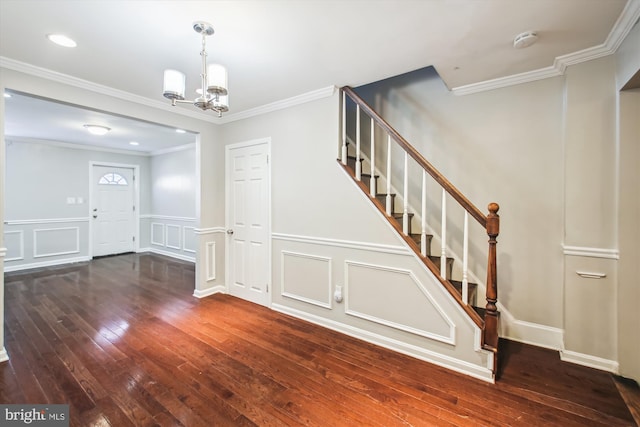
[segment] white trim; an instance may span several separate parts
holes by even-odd
[[[599,357],[567,350],[560,350],[560,357],[562,361],[568,362],[613,373],[618,375],[619,369],[619,364],[617,361],[605,359]]]
[[[226,233],[226,228],[224,227],[212,227],[210,228],[194,228],[194,233],[197,235],[205,235],[219,233]]]
[[[116,98],[186,116],[212,123],[212,116],[196,109],[192,109],[172,107],[170,103],[158,101],[106,86],[47,69],[34,66],[30,64],[18,61],[5,57],[0,56],[0,67],[9,69],[41,78],[98,93]]]
[[[161,249],[150,247],[151,248],[146,248],[136,253],[148,252],[166,256],[178,259],[189,262],[195,263],[195,257],[193,257],[173,252],[167,251]]]
[[[59,228],[36,229],[33,230],[33,258],[38,258],[56,256],[73,254],[80,253],[80,232],[79,227],[57,227]],[[62,252],[56,252],[40,254],[37,251],[38,247],[37,236],[37,232],[58,231],[63,230],[75,230],[76,249]]]
[[[76,218],[63,218],[41,219],[15,220],[5,220],[5,225],[17,225],[40,224],[66,223],[81,222],[89,222],[91,218],[87,217],[78,217]]]
[[[164,215],[145,214],[138,217],[141,219],[153,219],[169,221],[191,222],[195,222],[197,218],[189,217],[170,216]]]
[[[13,230],[9,231],[5,230],[4,232],[5,236],[8,234],[19,234],[19,257],[7,258],[6,257],[6,252],[7,248],[2,248],[6,251],[1,255],[6,258],[3,261],[8,262],[15,261],[24,260],[24,230]],[[5,242],[6,244],[6,237]]]
[[[91,145],[85,145],[59,141],[35,138],[21,137],[12,137],[6,137],[6,141],[22,143],[38,144],[50,146],[54,146],[63,148],[99,152],[104,152],[127,155],[145,157],[151,156],[148,152],[120,149],[109,148]]]
[[[384,245],[365,242],[353,241],[334,239],[278,233],[272,233],[272,239],[277,240],[289,241],[327,246],[331,246],[368,251],[375,252],[380,252],[388,254],[405,255],[411,255],[412,253],[409,249],[402,246]]]
[[[0,55],[0,67],[12,70],[64,84],[135,103],[201,120],[211,124],[219,125],[252,117],[287,108],[332,96],[336,90],[336,86],[330,86],[318,89],[281,100],[232,114],[228,114],[218,120],[212,120],[216,117],[199,110],[179,107],[172,107],[170,103],[159,101],[130,93],[54,71],[11,59]]]
[[[14,265],[15,266],[4,266],[4,272],[10,272],[23,270],[37,268],[56,266],[59,265],[76,263],[81,262],[87,262],[91,259],[87,256],[80,256],[82,257],[67,258],[63,259],[46,261],[34,263]]]
[[[223,286],[221,285],[217,285],[212,287],[202,290],[195,289],[193,295],[194,297],[199,298],[203,298],[219,293],[225,294],[227,289]]]
[[[293,299],[328,309],[332,309],[332,263],[332,258],[283,250],[281,252],[281,295],[285,297]],[[285,274],[285,264],[284,266],[285,256],[304,258],[328,263],[327,280],[327,302],[316,300],[292,293],[285,290],[285,282],[284,278]]]
[[[561,350],[564,346],[564,331],[561,329],[544,325],[513,319],[504,319],[507,321],[502,322],[500,336],[510,340],[545,348],[556,350]],[[501,319],[503,314],[501,311]]]
[[[466,95],[534,81],[551,77],[563,75],[568,66],[592,60],[615,53],[629,32],[640,17],[640,0],[629,0],[610,32],[605,42],[599,45],[568,54],[559,56],[555,58],[553,65],[536,70],[452,88],[452,92],[456,95]]]
[[[165,224],[156,222],[152,222],[150,225],[150,242],[152,245],[161,246],[165,246]],[[161,241],[155,240],[155,235],[154,226],[160,226],[161,230],[160,232],[161,234]]]
[[[212,281],[216,279],[216,242],[214,241],[212,242],[207,242],[205,248],[205,255],[206,277],[206,282]]]
[[[573,256],[579,256],[597,258],[611,259],[618,260],[619,258],[619,252],[617,249],[595,248],[589,247],[567,246],[563,245],[563,251],[564,255]]]
[[[329,86],[288,98],[246,110],[231,114],[226,115],[216,123],[224,124],[252,117],[299,105],[313,101],[333,96],[337,89],[335,86]]]
[[[271,308],[275,311],[283,313],[365,341],[433,364],[453,370],[490,383],[494,383],[494,375],[491,369],[487,367],[480,366],[426,349],[358,328],[298,310],[278,304],[274,303]]]
[[[195,148],[195,142],[191,143],[189,143],[178,146],[171,147],[157,150],[149,152],[149,155],[153,157],[153,156],[157,156],[176,152],[188,150],[194,148]]]
[[[5,362],[9,360],[9,356],[4,346],[0,350],[0,363]]]
[[[2,258],[6,257],[7,250],[8,249],[4,247],[0,247],[0,258]]]
[[[429,339],[452,345],[456,345],[455,324],[416,276],[409,270],[367,263],[345,260],[344,297],[345,313],[348,315],[361,318],[384,326],[403,331]],[[350,282],[349,278],[350,266],[362,267],[381,271],[385,271],[408,276],[431,304],[441,318],[449,326],[449,336],[439,335],[426,330],[421,330],[410,326],[397,323],[368,314],[352,310],[349,305],[350,298],[349,294]]]
[[[165,246],[166,247],[172,249],[178,250],[182,250],[181,234],[181,226],[173,224],[165,224],[166,239]],[[177,246],[169,244],[169,239],[170,241],[169,230],[171,228],[177,228],[178,230],[177,234],[178,238],[178,241]]]
[[[187,242],[186,235],[186,231],[189,230],[193,230],[195,236],[195,227],[185,226],[183,226],[182,229],[183,250],[184,252],[195,253],[196,253],[196,249],[187,248],[186,245],[186,240]]]

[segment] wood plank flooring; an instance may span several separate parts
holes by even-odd
[[[561,362],[556,352],[507,341],[501,343],[503,361],[499,380],[494,386],[222,294],[199,300],[193,297],[194,265],[151,254],[128,254],[70,266],[5,274],[5,344],[11,360],[0,365],[0,403],[69,403],[72,426],[429,426],[506,425],[529,426],[631,426],[635,424],[610,374]]]

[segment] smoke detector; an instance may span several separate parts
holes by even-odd
[[[520,49],[528,47],[534,44],[538,40],[538,36],[536,32],[532,31],[527,31],[517,35],[514,39],[513,45],[515,49]]]

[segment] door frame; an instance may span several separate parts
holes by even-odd
[[[273,286],[272,279],[273,275],[272,266],[272,187],[271,149],[271,136],[225,145],[225,230],[230,230],[230,198],[232,186],[229,178],[230,172],[230,154],[233,149],[250,147],[260,145],[266,145],[267,157],[267,175],[268,179],[267,186],[267,234],[268,262],[268,285],[269,287],[266,307],[271,307],[272,303]],[[231,285],[230,281],[232,264],[231,266],[230,235],[225,232],[225,293],[230,294]]]
[[[93,177],[94,167],[115,167],[120,168],[133,169],[134,177],[133,189],[134,195],[134,204],[135,208],[134,213],[134,235],[135,239],[133,249],[135,253],[139,253],[140,243],[140,183],[139,165],[96,161],[89,161],[89,190],[88,215],[89,220],[88,253],[89,259],[93,259],[93,244],[94,230],[92,218],[92,208],[94,200]]]

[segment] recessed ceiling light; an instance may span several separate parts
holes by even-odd
[[[135,141],[132,141],[128,143],[133,146],[138,146],[139,144],[139,143]]]
[[[47,37],[50,41],[58,45],[65,47],[76,47],[77,43],[72,39],[64,35],[60,34],[48,34]]]
[[[109,127],[98,125],[85,124],[84,126],[91,134],[96,135],[104,135],[111,130]]]
[[[187,132],[186,131],[182,129],[176,129],[176,132],[179,133],[183,134]]]

